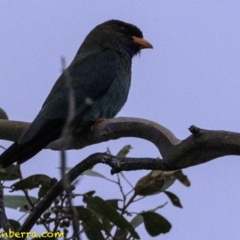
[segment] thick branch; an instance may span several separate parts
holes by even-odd
[[[224,131],[219,131],[205,130],[192,126],[188,129],[193,133],[187,138],[181,142],[181,144],[176,145],[173,150],[166,155],[165,162],[169,168],[179,169],[204,163],[219,157],[230,155],[240,155],[240,135],[239,133]]]
[[[200,129],[194,126],[189,129],[192,133],[189,137],[182,141],[181,141],[169,130],[157,123],[147,120],[136,118],[116,118],[103,121],[94,126],[94,129],[64,140],[64,145],[64,149],[80,149],[90,145],[106,141],[123,137],[135,137],[147,140],[153,143],[158,149],[162,156],[165,167],[165,170],[177,169],[184,168],[207,162],[215,158],[228,155],[240,155],[240,134],[238,133],[223,131],[213,131]],[[0,139],[15,141],[26,128],[29,124],[25,123],[4,120],[0,120]],[[61,150],[63,144],[63,140],[59,139],[46,147],[55,150]],[[135,166],[135,169],[140,169]]]
[[[215,158],[227,155],[240,155],[240,134],[226,131],[212,131],[200,129],[193,126],[189,129],[192,134],[182,142],[178,139],[166,128],[156,123],[147,120],[134,118],[115,118],[117,119],[106,120],[96,125],[93,130],[80,135],[73,138],[65,139],[64,144],[66,141],[65,149],[78,149],[93,144],[123,137],[136,137],[145,139],[151,142],[157,147],[163,158],[164,159],[140,158],[122,158],[100,153],[93,154],[78,164],[67,173],[67,177],[70,182],[74,181],[80,174],[95,164],[102,163],[109,165],[112,169],[112,173],[123,171],[129,171],[141,169],[162,170],[169,170],[182,168],[191,166],[209,161]],[[42,213],[51,206],[52,201],[60,194],[64,191],[63,180],[61,180],[49,191],[34,209],[25,222],[19,231],[24,232],[29,232]],[[0,138],[10,140],[16,140],[24,130],[28,127],[27,123],[0,120]],[[63,141],[61,139],[50,144],[48,148],[60,150],[63,145]]]

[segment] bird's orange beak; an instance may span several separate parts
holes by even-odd
[[[141,49],[148,48],[153,48],[152,44],[149,43],[149,42],[142,38],[137,38],[139,37],[132,36],[133,42],[139,45]]]

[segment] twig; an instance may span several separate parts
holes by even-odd
[[[0,228],[3,228],[5,232],[8,232],[10,228],[11,230],[12,228],[8,219],[6,215],[4,203],[3,194],[3,187],[1,183],[0,186]]]

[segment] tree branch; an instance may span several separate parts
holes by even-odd
[[[216,158],[228,155],[240,155],[240,134],[226,131],[214,131],[201,129],[191,125],[189,129],[192,134],[184,140],[179,140],[171,131],[159,124],[148,120],[136,118],[116,118],[112,119],[107,119],[95,125],[91,131],[86,131],[74,136],[70,136],[66,139],[60,139],[49,144],[47,148],[54,150],[63,150],[64,145],[64,150],[75,149],[80,149],[90,145],[124,137],[135,137],[147,140],[153,143],[158,149],[163,159],[162,166],[164,166],[164,170],[172,170],[184,168],[207,162]],[[24,130],[29,126],[29,123],[5,120],[0,120],[0,139],[16,141]],[[139,169],[133,160],[134,169]],[[133,167],[128,166],[132,171]],[[147,167],[146,165],[146,169],[153,169]]]
[[[240,155],[240,134],[238,133],[223,131],[213,131],[201,129],[194,126],[189,127],[191,135],[184,140],[180,140],[166,128],[154,122],[142,119],[134,118],[116,118],[99,122],[93,129],[66,139],[60,139],[50,144],[47,148],[57,150],[61,150],[64,142],[64,149],[79,149],[94,144],[123,137],[138,137],[152,142],[158,149],[161,154],[163,159],[144,158],[122,158],[103,153],[96,153],[91,155],[79,163],[67,173],[67,177],[71,183],[87,169],[99,163],[103,163],[109,165],[112,169],[111,174],[122,171],[129,171],[142,169],[157,170],[173,170],[188,167],[207,162],[215,158],[227,155]],[[53,200],[64,191],[64,187],[63,180],[60,180],[44,197],[34,209],[22,226],[19,232],[26,232],[30,231],[42,213],[50,207]],[[0,139],[15,141],[30,124],[19,122],[4,120],[0,120]]]
[[[68,172],[65,177],[61,179],[58,183],[53,186],[41,200],[33,210],[28,217],[21,227],[18,231],[21,232],[29,232],[35,224],[45,210],[46,210],[50,207],[54,199],[56,199],[65,189],[64,179],[67,178],[69,182],[72,182],[85,171],[97,164],[102,163],[106,164],[112,167],[112,174],[124,170],[128,170],[128,171],[132,170],[141,169],[164,169],[163,161],[149,158],[135,159],[137,158],[120,158],[104,153],[96,153],[91,155],[85,159],[81,161]]]

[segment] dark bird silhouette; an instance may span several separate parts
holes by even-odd
[[[50,143],[60,137],[68,119],[70,106],[68,82],[69,80],[74,103],[74,112],[72,122],[75,122],[80,128],[84,129],[98,119],[103,118],[112,118],[118,113],[125,103],[128,96],[131,80],[131,63],[133,56],[139,53],[141,49],[148,48],[152,48],[152,45],[144,39],[141,30],[134,25],[117,20],[110,20],[95,27],[86,37],[69,67],[63,72],[54,85],[37,116],[26,131],[22,134],[18,141],[12,144],[0,157],[0,163],[4,168],[15,162],[22,163],[28,160]]]

